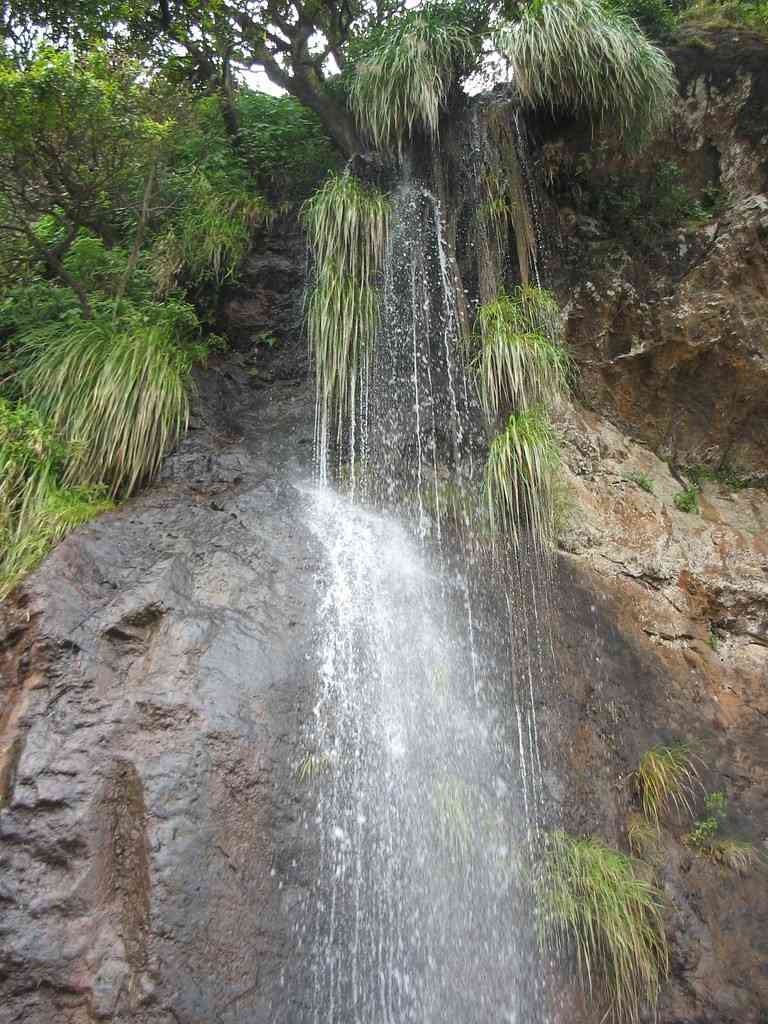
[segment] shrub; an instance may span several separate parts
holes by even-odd
[[[652,747],[641,756],[638,766],[631,778],[645,819],[658,830],[661,818],[673,807],[678,811],[684,810],[690,813],[694,785],[698,778],[698,772],[686,744],[677,744],[669,747],[663,746]]]
[[[638,1021],[644,1007],[654,1007],[662,980],[668,969],[668,950],[661,917],[661,895],[653,886],[636,875],[630,858],[593,838],[579,839],[563,832],[554,832],[546,853],[540,892],[541,918],[544,930],[574,949],[582,984],[605,1009],[605,1019]]]
[[[506,427],[492,442],[486,465],[484,482],[491,530],[506,530],[516,539],[520,525],[527,522],[537,542],[551,544],[554,529],[551,500],[553,477],[559,462],[559,446],[555,432],[543,408],[537,405],[510,415]]]
[[[502,23],[495,35],[496,47],[511,63],[512,81],[524,103],[532,107],[547,107],[554,111],[586,116],[600,125],[610,125],[629,136],[639,136],[657,129],[669,114],[677,89],[673,66],[665,54],[645,37],[635,21],[619,11],[609,9],[596,0],[541,0],[524,9],[518,21]]]
[[[502,291],[494,301],[481,306],[478,313],[476,330],[481,350],[476,361],[476,378],[482,406],[489,420],[493,421],[505,410],[517,405],[549,401],[563,390],[568,372],[568,356],[560,342],[559,309],[549,292],[525,286],[516,288],[511,297]]]
[[[404,139],[410,137],[417,126],[432,138],[437,136],[440,113],[445,107],[450,87],[455,79],[474,65],[478,50],[478,38],[469,26],[446,16],[439,4],[429,4],[418,9],[407,11],[390,21],[377,37],[374,48],[358,62],[350,90],[350,106],[358,121],[377,149],[400,150]]]
[[[338,155],[315,114],[291,96],[275,96],[243,89],[237,96],[237,107],[241,118],[239,138],[240,151],[251,171],[259,188],[270,203],[277,204],[304,200],[314,191],[338,161]]]
[[[141,483],[154,478],[166,453],[187,427],[192,364],[205,350],[194,342],[199,324],[192,308],[182,303],[170,301],[162,305],[134,307],[127,303],[115,319],[113,303],[103,303],[93,320],[84,320],[77,314],[28,331],[19,340],[19,355],[24,365],[18,379],[28,401],[36,407],[71,448],[63,478],[66,484],[89,487],[106,481],[111,495],[129,494]]]

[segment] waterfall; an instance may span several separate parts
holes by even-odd
[[[529,1024],[546,1022],[546,981],[536,940],[534,900],[542,773],[535,712],[537,688],[551,668],[551,648],[539,619],[537,550],[501,548],[487,537],[480,493],[485,438],[476,401],[469,386],[451,253],[445,237],[445,213],[433,190],[406,167],[393,196],[376,345],[360,363],[355,407],[341,454],[350,466],[345,488],[321,482],[309,495],[310,525],[323,556],[319,577],[318,697],[307,729],[304,773],[316,796],[316,814],[309,824],[319,843],[317,889],[300,936],[302,954],[310,961],[312,982],[303,1020],[331,1024],[483,1024],[500,1021]]]

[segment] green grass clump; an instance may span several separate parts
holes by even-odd
[[[478,47],[477,37],[467,25],[442,17],[437,5],[405,12],[388,23],[377,44],[357,65],[350,93],[350,105],[357,120],[375,147],[384,150],[400,150],[405,139],[409,138],[417,126],[433,139],[437,136],[440,113],[445,107],[450,87],[457,76],[475,63]]]
[[[322,434],[327,437],[330,422],[335,419],[340,439],[344,422],[353,416],[358,392],[358,378],[363,359],[373,341],[378,320],[378,295],[376,286],[386,244],[389,210],[388,200],[381,192],[365,186],[356,178],[346,174],[331,176],[324,185],[302,208],[302,217],[316,264],[315,280],[307,295],[306,314],[310,352],[316,370],[318,415]]]
[[[523,286],[515,289],[512,295],[500,291],[494,301],[481,306],[478,312],[476,331],[480,345],[480,352],[476,362],[476,379],[482,406],[489,420],[494,421],[507,409],[515,406],[550,401],[564,390],[569,364],[567,353],[560,342],[559,309],[549,292],[536,288]]]
[[[256,193],[230,184],[222,185],[198,171],[185,182],[185,197],[183,205],[169,228],[156,239],[150,261],[161,294],[167,294],[177,285],[182,274],[189,283],[196,284],[208,278],[219,285],[234,276],[240,262],[247,254],[255,227],[269,223],[273,214],[265,200]]]
[[[649,494],[654,494],[654,484],[651,478],[641,471],[634,471],[627,474],[625,478],[626,480],[635,484],[642,490]]]
[[[631,850],[634,855],[649,860],[649,854],[654,853],[658,839],[658,832],[643,814],[634,813],[629,816],[627,824],[627,839]]]
[[[38,410],[22,403],[16,405],[0,398],[0,598],[4,598],[23,575],[34,567],[55,543],[76,525],[113,506],[102,488],[64,487],[61,482],[70,450]]]
[[[690,814],[694,786],[698,779],[698,773],[688,747],[684,743],[671,746],[655,746],[646,751],[641,757],[637,768],[632,776],[632,782],[644,817],[658,832],[661,818],[674,807],[679,812],[684,810]]]
[[[699,501],[699,487],[692,483],[674,495],[673,500],[674,506],[680,511],[686,513],[698,514],[700,512]]]
[[[507,531],[516,538],[520,524],[527,522],[539,543],[549,544],[553,536],[552,492],[554,475],[559,463],[559,446],[556,434],[542,406],[535,405],[509,416],[505,429],[492,441],[486,465],[484,482],[491,530]]]
[[[115,319],[102,308],[92,321],[73,316],[28,331],[19,340],[19,352],[23,367],[18,379],[26,400],[38,410],[70,449],[63,475],[64,484],[78,486],[107,485],[111,495],[130,494],[141,483],[151,480],[158,472],[163,457],[188,426],[192,362],[202,354],[200,347],[180,345],[179,340],[194,334],[198,324],[192,307],[169,301],[162,306],[129,308]]]
[[[661,895],[656,888],[636,875],[630,858],[595,838],[580,839],[563,832],[556,832],[550,837],[540,889],[541,917],[544,930],[574,949],[582,984],[605,1012],[601,1020],[638,1021],[645,1007],[654,1008],[662,979],[668,972],[669,956],[662,920]]]
[[[668,116],[677,90],[673,65],[663,52],[649,41],[632,18],[595,0],[538,0],[524,9],[518,20],[502,23],[495,35],[496,47],[510,61],[512,80],[522,101],[532,107],[547,107],[554,111],[586,116],[600,125],[609,125],[630,136],[639,136],[658,129]]]

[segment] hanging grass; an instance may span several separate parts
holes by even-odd
[[[554,832],[546,852],[543,877],[539,890],[542,930],[574,951],[582,984],[605,1012],[601,1020],[638,1021],[643,1010],[655,1006],[662,978],[668,973],[669,960],[661,913],[661,895],[657,889],[636,875],[630,859],[595,838],[579,839],[564,832]]]
[[[386,243],[390,204],[388,198],[382,193],[349,174],[332,174],[315,194],[303,204],[300,217],[307,231],[308,241],[320,273],[328,263],[335,263],[341,273],[363,283],[370,283],[381,268]]]
[[[539,0],[526,7],[518,21],[503,23],[495,33],[495,45],[509,62],[512,80],[521,100],[529,106],[588,116],[595,124],[613,127],[630,136],[640,136],[658,129],[668,116],[677,91],[673,65],[663,51],[650,42],[633,19],[594,0]]]
[[[377,149],[397,151],[418,127],[431,138],[437,138],[440,113],[445,108],[450,86],[460,73],[469,69],[475,62],[478,50],[478,38],[467,26],[447,19],[436,8],[408,11],[389,23],[379,45],[357,65],[350,93],[350,106],[360,126]]]
[[[516,288],[511,296],[504,292],[499,293],[494,301],[480,307],[475,328],[481,350],[475,364],[477,385],[482,406],[489,420],[494,421],[509,407],[549,402],[563,391],[567,378],[569,362],[567,354],[559,340],[559,310],[551,294],[540,289],[523,286]]]
[[[317,406],[321,435],[327,437],[331,420],[336,420],[337,437],[341,439],[344,424],[355,415],[360,369],[374,339],[378,318],[377,277],[381,269],[386,244],[389,204],[385,196],[349,175],[334,175],[302,208],[302,218],[316,265],[315,280],[307,295],[306,314],[310,355],[316,370]]]
[[[688,748],[684,743],[671,746],[655,746],[644,753],[640,759],[638,767],[631,777],[633,786],[638,797],[643,816],[658,832],[661,819],[672,808],[692,814],[692,801],[694,786],[698,779],[698,771]]]
[[[140,483],[149,481],[157,474],[163,457],[188,426],[192,363],[202,350],[176,344],[181,331],[187,331],[197,323],[190,306],[168,303],[152,312],[132,310],[113,322],[109,315],[97,315],[93,320],[63,319],[27,332],[20,340],[19,353],[25,365],[18,378],[26,398],[46,418],[70,449],[62,480],[69,486],[94,486],[105,482],[111,495],[130,494]]]
[[[559,462],[559,446],[555,432],[542,406],[535,405],[510,415],[505,428],[492,442],[486,464],[484,482],[490,525],[493,532],[507,532],[515,539],[522,524],[527,524],[536,540],[546,546],[551,544],[554,532],[554,521],[552,504],[553,478]]]

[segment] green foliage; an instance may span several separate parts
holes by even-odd
[[[217,180],[201,172],[192,172],[184,183],[182,205],[170,228],[158,238],[153,253],[152,263],[160,294],[166,294],[178,285],[182,273],[192,285],[208,279],[219,285],[235,276],[238,265],[248,252],[254,228],[258,225],[268,223],[271,216],[270,209],[262,197],[233,182]]]
[[[628,473],[627,472],[625,479],[637,485],[640,489],[649,494],[654,494],[654,484],[652,479],[646,474],[641,471],[633,471]]]
[[[710,219],[718,205],[717,190],[710,187],[702,190],[698,199],[684,182],[682,169],[673,161],[657,159],[649,169],[639,167],[615,168],[615,156],[607,145],[600,145],[594,152],[584,153],[574,162],[559,163],[551,159],[547,172],[551,189],[575,205],[604,222],[611,234],[646,251],[651,251],[658,246],[659,236],[689,222],[702,223]]]
[[[661,895],[652,885],[636,875],[629,857],[593,838],[580,839],[563,832],[555,832],[550,838],[542,881],[539,889],[542,923],[545,930],[575,950],[579,974],[585,988],[605,1010],[603,1020],[638,1021],[644,1008],[654,1008],[662,979],[668,971],[668,951],[661,915]]]
[[[61,480],[70,450],[36,409],[22,403],[13,404],[0,397],[0,598],[4,598],[23,574],[34,568],[54,543],[73,527],[113,505],[101,488],[63,488]]]
[[[240,116],[240,152],[251,172],[259,189],[272,205],[305,200],[338,162],[338,155],[316,115],[290,96],[275,96],[243,89],[237,96],[237,106]]]
[[[710,467],[698,464],[687,468],[683,471],[693,485],[700,489],[705,481],[715,481],[729,491],[738,491],[749,486],[749,479],[729,464],[724,464],[718,467]]]
[[[375,286],[385,249],[389,210],[388,200],[381,192],[365,187],[356,177],[331,175],[324,185],[301,209],[316,267],[315,280],[308,294],[306,313],[310,350],[316,370],[318,408],[322,433],[325,438],[331,420],[336,420],[340,437],[345,418],[353,416],[357,397],[358,372],[374,338],[378,314],[378,297]]]
[[[0,63],[0,191],[12,216],[11,226],[17,231],[42,213],[54,216],[60,226],[85,227],[100,235],[120,227],[120,212],[142,184],[163,137],[161,119],[152,119],[146,92],[138,81],[140,68],[99,50],[77,58],[67,51],[42,49],[23,69]]]
[[[187,427],[192,363],[205,352],[196,342],[200,325],[192,308],[178,301],[135,307],[126,302],[116,318],[112,302],[98,308],[93,320],[85,320],[77,313],[24,332],[19,341],[19,354],[24,366],[18,378],[25,397],[49,421],[71,449],[64,475],[66,484],[89,487],[106,481],[111,495],[127,494],[156,475],[163,457]]]
[[[720,646],[720,639],[713,626],[710,626],[707,638],[707,642],[713,651],[717,652]]]
[[[522,101],[532,107],[547,107],[554,111],[586,116],[596,124],[614,127],[629,137],[640,137],[659,128],[668,116],[677,90],[673,67],[666,55],[645,37],[634,20],[593,0],[535,0],[521,12],[518,20],[501,24],[495,35],[496,47],[510,62],[513,83]]]
[[[551,293],[533,287],[523,286],[515,288],[511,296],[501,291],[494,301],[481,306],[478,312],[476,329],[480,350],[475,363],[477,384],[482,406],[488,419],[493,422],[505,411],[524,404],[549,402],[564,390],[569,366],[568,355],[561,343],[559,310]]]
[[[607,6],[635,20],[643,31],[650,37],[657,40],[665,40],[675,28],[678,20],[676,14],[679,4],[670,0],[614,0]]]
[[[684,842],[698,853],[709,858],[727,869],[744,873],[761,861],[759,853],[750,842],[720,834],[727,812],[727,799],[723,791],[716,791],[706,794],[704,802],[705,816],[696,819],[693,827],[685,837]]]
[[[631,778],[644,817],[658,832],[661,820],[673,807],[679,812],[684,810],[690,813],[694,786],[698,779],[698,772],[687,745],[681,743],[670,746],[655,746],[646,751],[641,757],[637,768]]]
[[[697,514],[700,512],[699,503],[699,489],[695,484],[691,484],[675,494],[673,500],[674,505],[680,512]]]
[[[404,139],[410,137],[417,127],[433,139],[437,136],[440,113],[445,109],[450,88],[457,78],[471,70],[476,62],[479,49],[479,38],[470,26],[457,19],[445,16],[446,5],[426,4],[416,9],[408,10],[388,22],[377,35],[374,48],[357,64],[350,92],[350,105],[360,125],[377,149],[400,150]]]
[[[510,415],[505,428],[492,442],[486,464],[484,482],[490,524],[493,531],[507,532],[516,539],[520,524],[527,523],[536,541],[545,545],[552,542],[554,530],[552,503],[552,491],[554,475],[559,463],[559,446],[556,434],[542,405],[535,405]]]
[[[749,29],[764,34],[768,34],[768,2],[764,0],[696,0],[685,7],[680,15],[683,23],[710,29],[739,27]]]

